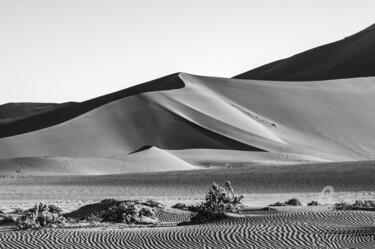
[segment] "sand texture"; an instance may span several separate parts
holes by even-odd
[[[13,175],[17,175],[22,168],[18,161],[22,161],[35,166],[34,172],[25,169],[29,174],[44,175],[41,169],[52,160],[56,164],[66,165],[66,174],[109,174],[125,172],[142,172],[155,166],[154,172],[160,169],[176,170],[209,164],[214,167],[216,162],[198,162],[196,158],[211,157],[215,154],[221,154],[216,161],[217,165],[235,165],[261,161],[286,163],[320,161],[339,161],[368,160],[374,158],[375,145],[372,133],[375,122],[373,115],[369,115],[375,107],[372,100],[375,95],[374,78],[364,78],[310,82],[279,82],[229,79],[197,76],[181,73],[177,76],[185,87],[172,90],[151,91],[122,98],[100,106],[77,117],[53,126],[27,133],[0,139],[0,157],[6,161],[0,161],[0,174],[9,175],[14,165]],[[166,155],[165,161],[179,161],[167,167],[162,163],[155,162],[154,166],[129,167],[129,170],[121,169],[122,165],[131,164],[135,156],[143,146],[154,146],[150,155]],[[147,164],[151,160],[144,155],[138,157],[147,160],[139,164]],[[249,152],[238,157],[235,151]],[[91,165],[101,165],[90,170]],[[225,149],[229,153],[220,153]]]
[[[375,244],[373,223],[375,218],[374,212],[353,211],[341,212],[328,211],[317,212],[289,212],[276,214],[248,215],[242,218],[229,218],[221,221],[200,225],[172,227],[146,228],[113,228],[109,227],[76,229],[56,229],[26,232],[11,231],[1,232],[0,246],[4,248],[128,248],[364,248],[374,248]],[[177,222],[181,220],[177,214],[167,220]]]

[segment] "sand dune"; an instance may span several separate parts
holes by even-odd
[[[149,145],[168,150],[203,149],[218,149],[265,152],[314,158],[318,161],[323,160],[335,161],[364,160],[374,158],[375,144],[371,135],[375,124],[375,118],[369,114],[375,107],[372,100],[375,95],[375,78],[364,78],[311,82],[281,82],[241,80],[198,76],[182,73],[178,75],[185,86],[179,89],[148,92],[119,99],[101,106],[63,123],[40,130],[19,135],[0,139],[0,157],[4,159],[24,157],[47,157],[114,158],[123,157],[145,145]]]
[[[282,82],[197,76],[184,73],[173,74],[153,81],[80,103],[52,104],[18,104],[0,106],[0,160],[0,175],[19,174],[19,170],[32,175],[57,174],[114,174],[124,172],[137,172],[165,170],[191,169],[197,166],[236,167],[257,164],[291,164],[309,162],[375,160],[375,140],[373,134],[375,117],[371,114],[375,108],[375,77],[371,77],[374,54],[373,43],[375,32],[375,25],[343,40],[314,49],[241,75],[236,78],[250,78],[256,74],[262,79],[292,80]],[[151,150],[130,154],[145,146],[150,146]],[[298,82],[294,80],[318,80],[347,77],[343,79]],[[17,160],[25,162],[22,170]],[[155,166],[150,166],[156,157]]]
[[[118,174],[140,172],[157,172],[181,170],[190,170],[199,169],[180,159],[172,154],[154,147],[128,155],[124,157],[110,158],[87,158],[65,157],[31,157],[7,159],[0,160],[1,176],[10,176],[61,175],[95,175]]]
[[[7,103],[9,104],[0,105],[0,125],[1,125],[23,119],[46,112],[48,112],[56,108],[61,107],[68,104],[74,104],[72,103],[59,104],[45,103]]]
[[[236,76],[233,78],[242,79],[274,80],[285,81],[308,81],[349,78],[375,76],[375,70],[373,66],[375,63],[375,24],[362,31],[338,41],[309,50],[285,59],[270,63]]]

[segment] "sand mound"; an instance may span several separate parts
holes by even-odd
[[[148,149],[122,157],[112,158],[75,158],[53,157],[35,157],[17,158],[0,160],[0,175],[5,176],[31,176],[54,175],[94,175],[117,174],[141,172],[158,172],[178,170],[193,170],[197,168],[167,152],[157,148],[152,147]]]
[[[293,81],[305,81],[320,80],[337,79],[361,77],[375,76],[375,70],[373,66],[375,63],[375,24],[368,28],[351,36],[333,43],[318,47],[293,56],[289,58],[270,63],[236,76],[233,78],[242,79],[274,80]]]

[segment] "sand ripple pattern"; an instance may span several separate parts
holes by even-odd
[[[222,221],[201,225],[196,225],[180,227],[174,227],[123,229],[104,228],[88,229],[61,229],[26,232],[10,232],[0,233],[0,248],[77,248],[81,249],[96,248],[175,248],[273,248],[277,249],[282,248],[294,249],[301,248],[311,249],[326,248],[375,248],[375,212],[326,212],[306,212],[263,215],[227,219]]]

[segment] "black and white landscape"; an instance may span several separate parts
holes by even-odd
[[[230,78],[197,75],[186,72],[178,72],[141,84],[81,102],[50,103],[14,102],[0,105],[0,248],[315,248],[375,248],[375,88],[375,24],[342,39],[251,70]],[[219,183],[223,188],[212,186],[213,181]]]

